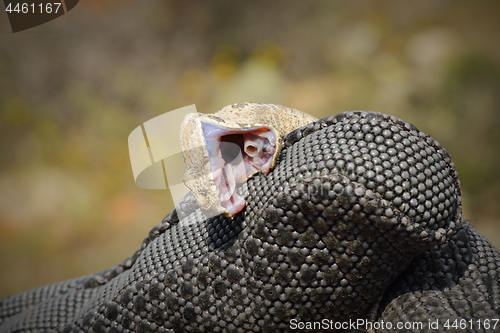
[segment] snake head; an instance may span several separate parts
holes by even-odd
[[[236,185],[244,182],[258,172],[266,174],[273,168],[281,145],[281,138],[272,127],[259,124],[243,124],[225,121],[219,118],[209,115],[191,114],[186,117],[182,126],[180,141],[182,152],[186,166],[184,177],[184,182],[191,191],[204,213],[213,216],[221,214],[228,217],[234,216],[245,207],[245,200],[237,193]]]
[[[190,114],[186,116],[181,126],[180,137],[180,145],[186,167],[184,175],[184,183],[192,192],[199,206],[207,216],[214,216],[222,214],[227,217],[232,217],[245,207],[245,201],[237,192],[236,185],[243,183],[258,172],[266,174],[273,168],[282,146],[282,136],[299,127],[315,121],[315,118],[300,111],[279,105],[252,103],[240,103],[226,106],[214,114]]]

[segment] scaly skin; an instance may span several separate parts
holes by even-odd
[[[424,330],[445,332],[446,319],[492,319],[500,317],[500,253],[492,245],[461,217],[460,189],[457,175],[450,157],[438,143],[409,124],[390,116],[363,112],[348,112],[320,120],[293,131],[284,138],[283,148],[272,171],[268,175],[257,174],[239,189],[247,201],[246,208],[232,219],[219,217],[203,220],[196,211],[180,223],[178,217],[197,203],[189,195],[182,204],[154,228],[136,253],[121,264],[101,273],[40,288],[0,301],[0,332],[219,332],[290,332],[290,320],[303,322],[330,319],[334,322],[345,322],[351,319],[382,320],[387,323],[420,321]],[[441,320],[436,331],[428,324],[435,319]],[[463,331],[481,331],[468,327]]]

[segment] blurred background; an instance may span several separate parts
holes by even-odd
[[[12,34],[5,13],[0,13],[0,298],[49,283],[99,271],[117,263],[135,251],[149,230],[173,208],[168,191],[143,190],[135,185],[129,161],[127,139],[130,132],[144,122],[165,112],[194,103],[200,112],[211,113],[228,104],[245,101],[280,104],[299,109],[320,118],[348,110],[370,110],[394,115],[414,124],[421,130],[430,134],[447,149],[456,164],[462,184],[465,216],[500,249],[500,242],[500,64],[500,1],[314,1],[246,1],[157,1],[85,0],[61,18],[20,33]]]

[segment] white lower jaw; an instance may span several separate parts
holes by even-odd
[[[236,183],[241,183],[246,180],[244,167],[245,168],[243,161],[235,166],[227,163],[222,169],[217,170],[213,175],[217,175],[214,180],[219,198],[220,206],[226,210],[229,216],[232,216],[241,211],[246,206],[245,200],[236,192]]]
[[[242,210],[245,206],[246,204],[243,198],[235,191],[234,191],[229,200],[223,201],[221,201],[221,206],[228,212],[230,216],[232,216],[236,214]]]

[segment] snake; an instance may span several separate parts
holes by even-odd
[[[319,331],[372,332],[412,331],[445,332],[455,329],[466,332],[496,332],[500,316],[500,252],[464,218],[458,174],[449,154],[439,143],[413,125],[393,116],[373,112],[349,111],[307,123],[291,130],[275,130],[261,119],[256,121],[228,120],[221,112],[200,120],[196,127],[215,132],[215,143],[206,140],[184,150],[205,150],[201,164],[191,170],[199,175],[210,175],[207,182],[216,203],[197,202],[196,188],[148,234],[137,251],[120,263],[104,271],[30,290],[0,301],[0,332],[273,332]],[[260,149],[265,163],[246,158],[258,171],[245,172],[240,186],[234,186],[235,193],[245,201],[239,206],[228,178],[217,188],[218,170],[235,166],[245,159],[244,153],[230,153],[223,163],[237,162],[229,167],[212,157],[224,156],[222,143],[231,138],[220,139],[219,133],[228,129],[220,123],[238,123],[237,130],[265,126],[248,136],[249,156]],[[245,103],[226,107],[228,113],[246,108],[287,109],[282,106]],[[243,130],[233,144],[244,150],[245,134]],[[207,218],[202,212],[213,208],[220,214]],[[195,210],[184,210],[194,204],[200,206]],[[188,223],[179,223],[182,215]]]

